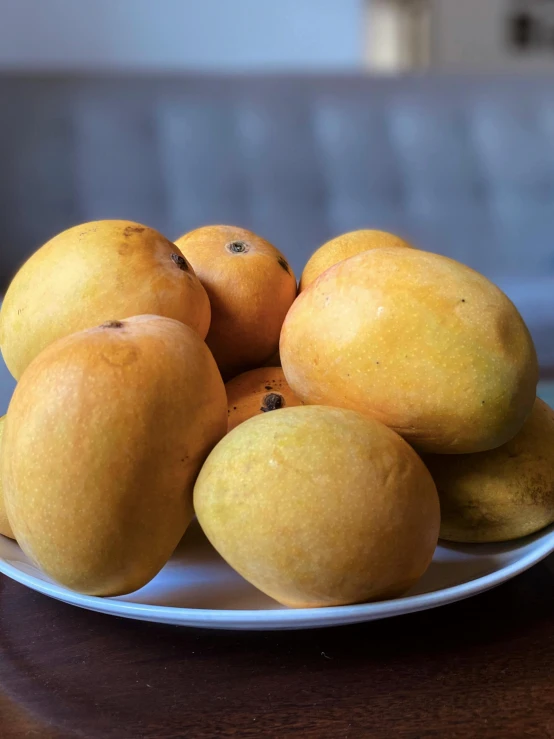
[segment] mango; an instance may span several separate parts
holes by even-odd
[[[278,350],[280,330],[285,316],[297,293],[296,277],[282,253],[271,244],[251,231],[231,226],[217,225],[197,229],[181,237],[175,242],[193,266],[208,294],[212,310],[211,324],[206,340],[226,381],[240,373],[264,365]]]
[[[337,236],[324,244],[314,252],[308,261],[301,276],[299,291],[301,292],[309,286],[322,273],[339,262],[368,250],[378,248],[391,247],[414,248],[411,244],[398,236],[384,231],[367,229],[350,232]]]
[[[1,474],[0,477],[0,534],[1,534],[10,538],[15,538],[8,520],[4,502],[3,488]],[[1,458],[3,445],[2,444],[5,416],[0,417],[0,460]]]
[[[9,370],[17,380],[33,358],[56,339],[112,319],[122,319],[141,314],[155,314],[179,320],[195,329],[203,339],[207,335],[210,319],[210,307],[208,298],[194,271],[176,246],[155,230],[129,221],[104,220],[85,224],[71,228],[56,236],[31,256],[15,276],[6,294],[0,314],[0,347]]]
[[[458,542],[496,542],[514,539],[531,534],[554,522],[554,412],[543,400],[537,399],[531,413],[519,433],[509,442],[494,450],[470,455],[428,455],[423,458],[437,485],[441,504],[442,518],[440,537],[446,540]]]
[[[333,266],[297,297],[283,324],[280,346],[281,361],[287,382],[298,398],[309,404],[324,404],[354,409],[391,427],[421,451],[437,453],[471,453],[495,448],[509,441],[519,431],[534,405],[538,375],[537,357],[532,339],[517,309],[498,288],[477,272],[449,258],[412,249],[382,248],[361,253]]]
[[[229,431],[255,415],[294,406],[302,405],[301,401],[297,398],[287,385],[282,368],[278,367],[263,367],[246,372],[234,378],[226,384],[228,412],[228,427]]]
[[[428,471],[412,448],[399,436],[379,422],[348,410],[318,406],[299,406],[253,417],[230,432],[211,452],[198,477],[194,490],[194,504],[199,522],[211,543],[229,564],[254,586],[284,605],[301,608],[340,605],[395,597],[407,591],[427,569],[436,546],[440,522],[439,503],[436,488]]]
[[[194,481],[209,451],[226,432],[227,420],[225,388],[212,356],[197,332],[177,320],[154,316],[143,316],[112,322],[65,337],[50,345],[29,365],[18,384],[8,410],[3,438],[2,473],[5,503],[10,524],[22,550],[54,580],[75,591],[96,595],[117,595],[134,591],[149,582],[166,563],[193,517],[192,494]]]

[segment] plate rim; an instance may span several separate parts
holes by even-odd
[[[108,615],[153,622],[201,628],[237,630],[269,630],[319,628],[377,620],[435,608],[468,598],[495,587],[520,574],[554,552],[554,523],[541,531],[522,540],[537,544],[530,552],[495,571],[460,584],[430,592],[370,603],[317,608],[285,609],[207,609],[145,604],[119,600],[115,597],[106,597],[84,595],[36,577],[17,567],[4,557],[0,555],[0,571],[9,578],[37,592],[68,604]]]

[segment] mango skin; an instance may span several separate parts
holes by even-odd
[[[3,442],[2,475],[6,508],[10,523],[21,549],[55,581],[73,590],[94,595],[116,595],[134,591],[149,582],[166,563],[193,517],[192,490],[196,476],[208,452],[227,430],[225,389],[211,353],[195,331],[176,320],[153,316],[141,316],[74,334],[51,345],[32,362],[20,380],[8,409]]]
[[[413,449],[390,429],[353,411],[319,406],[288,408],[249,419],[229,433],[209,455],[194,488],[194,504],[199,522],[211,543],[234,569],[259,589],[284,605],[300,608],[340,605],[396,597],[411,587],[427,569],[436,546],[440,521],[438,496],[432,478]]]
[[[332,267],[297,298],[285,320],[281,335],[280,350],[282,365],[289,386],[302,401],[312,404],[326,404],[353,409],[375,418],[397,431],[419,450],[436,453],[473,453],[497,447],[511,439],[521,428],[533,406],[538,378],[536,349],[521,316],[508,298],[482,275],[446,257],[411,249],[383,248],[362,253]]]
[[[423,458],[437,485],[441,503],[442,519],[440,535],[442,539],[458,542],[477,543],[507,541],[532,534],[554,522],[554,412],[543,400],[537,399],[531,414],[518,434],[509,442],[494,450],[471,455],[428,455]]]
[[[212,319],[206,341],[215,358],[225,381],[245,371],[262,366],[278,351],[280,331],[286,314],[297,294],[297,284],[293,271],[281,252],[273,245],[253,232],[235,226],[213,225],[194,230],[176,239],[176,244],[191,263],[208,294],[212,310]],[[244,251],[232,252],[231,244],[241,244]]]
[[[95,326],[112,319],[122,319],[141,314],[155,314],[179,320],[195,329],[203,339],[207,335],[210,321],[209,299],[198,278],[177,247],[154,229],[129,221],[105,220],[83,224],[69,229],[54,237],[30,257],[15,276],[6,294],[0,314],[0,345],[7,367],[18,380],[27,366],[41,351],[58,338]]]
[[[8,537],[14,539],[14,535],[8,520],[4,502],[3,488],[1,474],[0,477],[0,534]],[[4,424],[6,416],[2,416],[0,419],[0,458],[1,460],[2,448],[2,443],[4,427]]]
[[[317,249],[307,262],[300,279],[299,292],[303,291],[325,271],[339,262],[370,249],[389,247],[414,248],[411,244],[400,237],[384,231],[369,229],[362,229],[340,235],[330,240]]]
[[[230,431],[241,423],[256,415],[288,407],[302,405],[301,401],[297,398],[288,386],[281,367],[262,367],[241,374],[229,381],[226,385],[228,412],[228,430]]]

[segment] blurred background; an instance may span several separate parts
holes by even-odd
[[[79,222],[103,218],[125,218],[155,226],[171,238],[206,223],[225,222],[250,228],[272,241],[288,256],[298,276],[310,253],[331,236],[362,227],[392,230],[423,248],[454,257],[484,272],[512,296],[531,328],[546,373],[554,363],[554,0],[278,0],[0,0],[0,294],[24,259],[52,235]]]

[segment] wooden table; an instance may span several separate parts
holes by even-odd
[[[141,623],[88,612],[56,602],[0,576],[0,738],[5,739],[41,738],[156,739],[232,737],[418,739],[543,739],[554,736],[554,557],[497,589],[461,603],[418,614],[358,626],[300,632],[249,633],[205,631]]]

